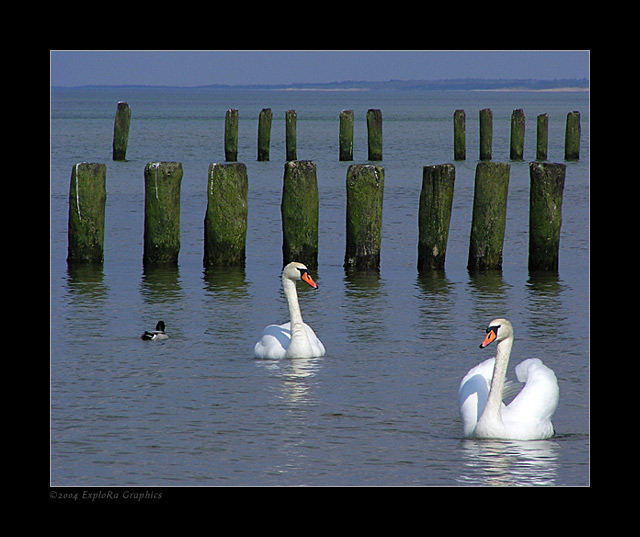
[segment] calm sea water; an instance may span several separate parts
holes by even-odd
[[[588,485],[589,476],[589,93],[471,92],[412,93],[111,89],[53,89],[51,104],[51,232],[50,481],[53,486],[378,485]],[[460,380],[473,365],[491,356],[495,348],[478,349],[488,322],[499,315],[511,319],[516,335],[508,377],[522,358],[539,357],[557,373],[562,397],[553,421],[557,436],[539,443],[463,440],[456,400]],[[309,360],[259,361],[251,351],[266,324],[287,321],[287,309],[280,283],[281,255],[280,205],[285,153],[285,110],[297,110],[298,158],[316,162],[320,196],[319,291],[299,288],[302,313],[328,349],[325,357]],[[346,163],[338,161],[339,111],[350,108],[355,112],[354,163],[367,162],[366,109],[383,110],[383,161],[385,180],[381,273],[349,276],[343,271]],[[494,117],[493,161],[509,161],[510,115],[516,107],[526,114],[525,162],[512,162],[502,272],[472,276],[466,270],[475,167],[478,161],[478,110],[491,107]],[[207,171],[211,162],[224,162],[224,115],[228,108],[240,109],[239,160],[247,165],[249,181],[249,226],[246,270],[203,271],[202,263]],[[536,115],[549,113],[549,161],[563,162],[565,114],[579,109],[582,120],[581,161],[567,163],[558,275],[533,275],[527,271],[529,162],[535,158]],[[452,117],[456,108],[467,110],[467,160],[457,163],[453,212],[444,274],[420,278],[417,273],[417,213],[423,166],[453,162]],[[143,272],[144,165],[159,160],[183,162],[179,268]],[[66,268],[69,181],[74,163],[87,161],[107,163],[105,263],[102,270]],[[112,162],[111,147],[116,104],[122,99],[130,104],[133,114],[126,162]],[[271,162],[256,162],[257,117],[263,107],[272,107]],[[142,342],[139,335],[162,318],[172,338],[163,342]]]

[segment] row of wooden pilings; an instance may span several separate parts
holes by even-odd
[[[127,103],[119,101],[114,126],[113,149],[113,160],[125,160],[131,116],[131,109]],[[382,112],[378,109],[367,110],[368,161],[382,161]],[[340,114],[339,139],[339,161],[353,161],[354,117],[353,110],[343,110]],[[238,145],[239,113],[237,109],[230,109],[226,111],[224,140],[226,162],[236,162],[238,158]],[[481,109],[479,113],[479,160],[492,160],[493,122],[493,114],[491,109]],[[579,160],[580,136],[580,112],[574,111],[567,114],[565,134],[565,160]],[[511,117],[510,160],[523,160],[525,129],[525,117],[522,109],[515,109]],[[269,161],[272,112],[270,108],[263,108],[259,114],[258,126],[257,161]],[[464,110],[456,110],[453,117],[454,129],[454,160],[466,160],[466,116]],[[297,160],[297,114],[295,110],[288,110],[285,114],[285,127],[286,161]],[[547,160],[548,132],[548,114],[541,114],[537,117],[536,160]]]
[[[246,165],[242,163],[210,164],[208,173],[207,206],[204,223],[204,266],[244,266],[248,209],[248,181]],[[379,270],[382,230],[382,215],[385,168],[372,164],[352,164],[346,172],[346,241],[344,267],[359,270]],[[180,162],[155,162],[145,165],[144,247],[143,262],[144,266],[177,264],[180,247],[180,193],[183,170]],[[501,270],[510,164],[482,161],[476,165],[472,218],[467,269],[472,270]],[[311,268],[318,268],[319,200],[315,162],[293,160],[285,162],[281,207],[283,238],[283,265],[293,260],[301,261]],[[106,164],[78,163],[72,169],[69,195],[68,264],[102,264],[104,260],[104,244],[106,185]],[[557,271],[562,202],[566,165],[557,163],[530,162],[529,270]],[[418,214],[418,272],[444,269],[455,182],[455,166],[451,164],[424,166]]]

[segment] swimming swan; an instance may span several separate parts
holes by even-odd
[[[493,341],[497,342],[496,357],[486,360],[470,370],[462,380],[459,388],[458,401],[465,437],[523,440],[549,439],[554,433],[551,419],[558,405],[559,399],[559,388],[555,374],[538,359],[526,359],[515,367],[518,382],[525,382],[524,387],[508,406],[501,402],[507,391],[512,391],[511,383],[505,384],[505,377],[513,341],[513,328],[508,320],[500,318],[491,321],[486,331],[486,337],[479,347],[484,348]]]
[[[142,334],[141,339],[146,340],[159,340],[168,339],[169,337],[165,332],[165,324],[163,321],[159,321],[156,326],[155,331],[146,331]]]
[[[325,355],[325,347],[308,325],[303,322],[298,301],[295,281],[301,280],[315,289],[319,288],[310,275],[306,266],[301,263],[291,262],[284,269],[282,275],[282,284],[289,308],[290,322],[280,325],[270,325],[265,328],[261,338],[254,347],[254,357],[262,359],[297,358],[304,358],[319,357]]]

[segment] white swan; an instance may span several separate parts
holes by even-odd
[[[289,308],[290,322],[280,325],[270,325],[265,328],[261,338],[254,347],[254,357],[262,359],[299,358],[306,358],[319,357],[325,355],[325,347],[315,334],[311,327],[304,323],[300,312],[295,281],[301,280],[316,289],[318,288],[308,271],[307,267],[301,263],[291,262],[284,269],[282,275],[282,284]]]
[[[516,374],[519,382],[525,382],[524,387],[508,406],[501,401],[508,391],[512,391],[512,383],[505,384],[505,377],[513,341],[513,328],[508,320],[500,318],[492,321],[487,329],[485,338],[479,347],[484,348],[493,341],[497,341],[496,357],[486,360],[470,370],[461,382],[458,397],[459,408],[465,437],[523,440],[549,439],[554,433],[551,419],[558,405],[559,399],[559,388],[555,374],[538,359],[527,359],[516,366]]]

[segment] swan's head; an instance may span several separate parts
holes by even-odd
[[[304,264],[297,262],[292,262],[285,266],[283,272],[282,277],[294,281],[299,280],[303,281],[315,289],[319,286],[314,282],[307,268]]]
[[[499,318],[491,321],[486,331],[486,336],[480,345],[480,349],[485,347],[495,340],[495,341],[499,342],[513,335],[513,329],[511,323],[507,320],[503,318]]]

